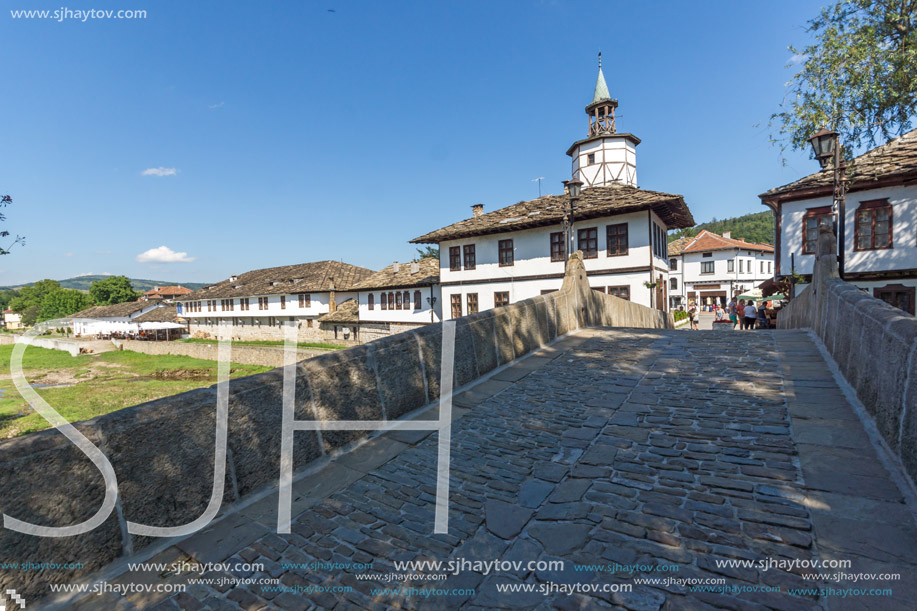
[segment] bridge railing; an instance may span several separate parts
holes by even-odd
[[[777,325],[782,329],[809,328],[820,338],[845,378],[855,390],[858,398],[870,413],[885,441],[901,460],[912,481],[917,479],[917,318],[866,293],[854,285],[839,279],[835,235],[831,227],[821,227],[812,283],[795,298],[780,314]]]

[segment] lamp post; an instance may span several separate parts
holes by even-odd
[[[835,216],[835,228],[837,240],[837,256],[839,277],[843,278],[844,273],[845,247],[846,191],[847,187],[846,166],[843,156],[843,147],[839,140],[838,133],[829,129],[823,128],[809,138],[814,154],[823,170],[831,163],[833,170],[833,201],[832,210]]]
[[[569,196],[569,210],[565,224],[565,238],[568,248],[567,257],[574,252],[574,236],[573,229],[575,204],[578,200],[581,192],[582,182],[574,178],[574,179],[562,182]]]

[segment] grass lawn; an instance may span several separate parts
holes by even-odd
[[[284,342],[279,340],[234,340],[232,344],[263,346],[276,346],[280,347],[284,346]],[[298,348],[309,348],[331,350],[337,350],[344,349],[348,346],[343,346],[334,344],[310,342],[301,342],[297,344]],[[210,339],[188,338],[190,339],[177,340],[187,343],[195,343],[218,344],[218,339]]]
[[[127,351],[118,351],[72,357],[66,352],[28,346],[23,357],[23,368],[27,380],[33,385],[46,385],[51,387],[35,388],[39,395],[70,422],[85,420],[126,407],[216,383],[217,362],[172,355],[153,356]],[[48,423],[19,395],[10,378],[9,364],[13,346],[0,346],[0,439],[49,428]],[[231,368],[231,379],[271,370],[269,367],[233,364]]]

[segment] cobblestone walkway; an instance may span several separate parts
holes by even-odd
[[[917,531],[914,519],[814,344],[804,332],[729,333],[598,329],[567,338],[456,398],[452,448],[450,534],[432,535],[437,450],[436,435],[422,432],[389,433],[296,484],[293,535],[275,535],[276,497],[271,496],[159,555],[159,562],[191,555],[201,562],[263,562],[266,574],[239,573],[236,577],[273,577],[292,589],[319,586],[349,591],[301,593],[269,591],[260,586],[195,586],[168,599],[106,599],[109,606],[168,609],[535,608],[622,608],[631,610],[758,609],[913,609],[917,594]],[[393,561],[460,560],[564,560],[563,570],[464,571],[443,581],[427,578],[398,584],[380,581],[394,571]],[[845,573],[898,573],[901,581],[804,580],[805,570],[720,565],[725,560],[852,560]],[[632,591],[583,593],[497,592],[500,586],[549,584],[632,585]],[[893,596],[790,595],[788,588],[892,588]],[[379,588],[464,589],[467,594],[434,596],[378,594]],[[731,592],[695,592],[671,579],[722,579]],[[372,570],[284,568],[283,563],[372,563]],[[591,565],[644,565],[635,574]],[[379,581],[356,579],[369,572]]]

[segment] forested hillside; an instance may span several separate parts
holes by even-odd
[[[711,221],[697,225],[693,228],[680,230],[669,234],[669,242],[684,236],[694,236],[704,229],[721,235],[725,232],[731,232],[731,238],[741,238],[752,242],[774,244],[774,213],[768,210],[763,212],[750,214],[733,218],[718,220],[714,217]]]

